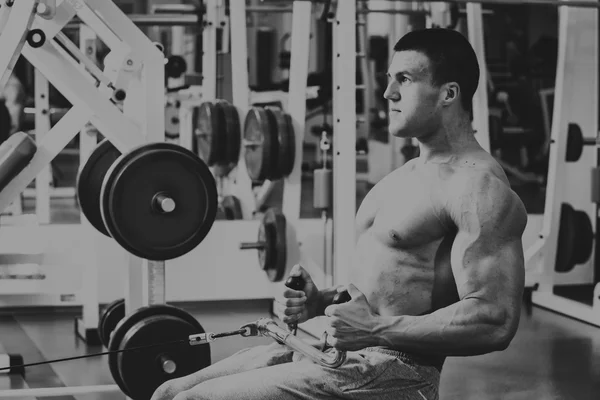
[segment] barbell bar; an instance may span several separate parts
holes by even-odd
[[[199,24],[197,15],[191,14],[181,14],[128,14],[127,17],[137,26],[196,26]],[[69,30],[78,29],[82,21],[78,18],[74,18],[63,28]]]
[[[382,9],[381,10],[375,9],[366,9],[364,10],[358,10],[356,14],[367,14],[376,13],[395,14],[418,15],[426,15],[430,13],[424,10],[420,10]],[[293,7],[283,6],[250,6],[246,8],[246,13],[293,13]]]
[[[506,5],[547,5],[564,6],[578,8],[600,8],[600,3],[594,1],[576,0],[572,1],[566,0],[445,0],[446,3],[465,4],[472,3]],[[422,10],[407,10],[383,9],[381,10],[369,10],[357,11],[357,13],[363,13],[367,14],[372,13],[406,13],[410,14],[416,12],[425,12]],[[414,0],[387,0],[391,2],[414,3]],[[286,7],[271,7],[280,9],[285,11]],[[424,1],[421,3],[431,3],[435,1]],[[261,7],[254,7],[258,13]],[[366,2],[369,0],[356,0],[355,1]],[[326,1],[315,1],[318,3],[322,3]],[[287,9],[291,11],[291,7]]]
[[[594,1],[574,0],[576,1],[562,0],[445,0],[446,3],[466,4],[471,3],[506,5],[547,5],[564,6],[578,8],[600,8],[600,3]],[[396,2],[412,3],[415,1],[409,0],[390,0]],[[367,0],[356,0],[364,2]],[[430,3],[430,1],[422,3]]]

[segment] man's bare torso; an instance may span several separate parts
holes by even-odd
[[[456,231],[454,224],[447,212],[447,205],[451,198],[455,198],[462,186],[460,182],[485,175],[492,175],[508,184],[505,173],[489,153],[480,150],[465,152],[444,163],[424,163],[418,159],[412,160],[383,179],[368,193],[361,205],[356,218],[357,241],[351,280],[365,295],[374,312],[383,316],[426,314],[458,301],[458,295],[450,263],[451,250]]]

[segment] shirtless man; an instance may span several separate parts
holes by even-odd
[[[410,32],[398,41],[389,70],[389,83],[384,96],[389,101],[390,117],[389,128],[396,137],[413,137],[419,141],[420,155],[384,178],[364,198],[356,218],[357,240],[351,273],[352,283],[347,288],[352,298],[347,304],[330,305],[338,288],[318,289],[304,268],[296,266],[290,274],[301,274],[307,283],[302,291],[285,289],[276,310],[284,323],[302,322],[317,316],[326,315],[329,345],[348,352],[346,362],[337,369],[322,367],[276,343],[244,350],[192,375],[167,382],[157,389],[153,399],[197,400],[206,399],[437,399],[441,367],[445,357],[477,355],[506,349],[517,331],[524,280],[524,260],[522,237],[527,218],[523,204],[511,189],[502,169],[475,139],[470,118],[471,101],[479,80],[479,68],[474,50],[462,35],[451,30],[436,29]]]

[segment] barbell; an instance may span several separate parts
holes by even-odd
[[[193,153],[179,145],[171,143],[151,143],[138,146],[124,155],[105,138],[92,152],[78,175],[77,184],[78,202],[82,212],[93,227],[103,234],[112,238],[131,254],[150,260],[169,260],[182,256],[196,247],[207,235],[215,221],[217,210],[217,192],[216,183],[207,165]]]

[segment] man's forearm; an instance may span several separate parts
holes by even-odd
[[[404,351],[425,354],[432,354],[448,356],[463,356],[476,355],[504,349],[514,334],[507,326],[507,314],[476,298],[469,298],[424,316],[413,316],[379,317],[379,324],[372,330],[378,345],[387,346]]]

